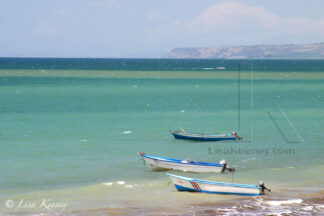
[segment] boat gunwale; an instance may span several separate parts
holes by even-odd
[[[201,166],[219,167],[223,167],[224,166],[218,163],[199,162],[192,161],[185,163],[187,162],[181,162],[185,160],[182,160],[169,158],[154,156],[148,155],[144,154],[146,155],[142,155],[140,156],[155,160],[159,160],[161,161],[173,163],[186,165]]]
[[[181,176],[171,174],[167,173],[168,176],[180,179],[187,181],[200,183],[205,184],[215,185],[226,186],[236,187],[247,188],[261,189],[261,187],[257,185],[242,184],[232,183],[222,182],[210,181],[198,179],[192,178]]]
[[[213,134],[202,134],[186,132],[185,133],[181,131],[170,130],[171,133],[174,134],[182,136],[190,137],[194,137],[211,138],[236,138],[236,136],[232,135],[231,136],[227,135],[217,134],[219,135]]]

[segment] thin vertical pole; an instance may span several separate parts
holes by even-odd
[[[238,73],[237,77],[238,75],[237,82],[237,92],[238,90],[237,94],[238,96],[237,101],[238,99],[237,103],[238,119],[238,132],[240,129],[240,63],[238,63]]]

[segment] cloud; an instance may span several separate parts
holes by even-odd
[[[37,35],[50,35],[55,34],[59,32],[59,29],[53,25],[53,24],[48,21],[45,20],[37,24],[34,30],[34,33]]]
[[[172,22],[168,25],[153,29],[149,32],[146,39],[152,43],[168,43],[174,46],[198,46],[252,44],[261,43],[289,43],[312,42],[320,42],[324,36],[324,19],[313,20],[301,17],[295,17],[291,18],[283,17],[268,11],[263,6],[251,6],[235,1],[225,1],[212,5],[204,10],[196,17],[192,19]]]
[[[233,1],[227,1],[222,3],[216,4],[210,7],[205,10],[195,19],[191,21],[187,21],[187,25],[191,26],[193,28],[198,29],[205,31],[209,31],[215,27],[220,27],[235,31],[244,27],[254,26],[255,27],[272,27],[278,24],[280,17],[274,14],[269,13],[262,7],[250,7],[240,3]]]

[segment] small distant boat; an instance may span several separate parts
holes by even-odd
[[[192,133],[186,132],[182,127],[181,130],[170,130],[171,134],[177,139],[193,140],[196,141],[217,141],[236,140],[243,139],[243,138],[238,136],[236,132],[234,132],[226,134],[215,135],[209,134],[204,134]]]
[[[184,160],[174,159],[162,157],[152,156],[148,155],[143,152],[139,152],[138,155],[140,155],[144,160],[149,168],[155,171],[176,170],[187,172],[205,173],[209,173],[211,172],[216,173],[220,173],[225,171],[226,170],[231,171],[229,172],[234,171],[234,168],[230,168],[225,160],[222,160],[218,163],[197,162],[189,160]]]
[[[253,196],[263,195],[265,190],[272,191],[265,187],[262,181],[259,182],[259,185],[255,185],[241,184],[221,182],[203,180],[175,175],[171,174],[167,174],[178,191],[201,192],[205,193],[222,194],[230,195]]]

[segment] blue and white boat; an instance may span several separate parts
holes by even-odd
[[[263,194],[265,190],[271,191],[270,189],[266,188],[262,182],[260,181],[259,185],[255,185],[241,184],[221,182],[203,180],[175,175],[171,174],[167,174],[178,191],[201,192],[205,193],[220,194],[232,195],[251,196],[257,196]]]
[[[160,157],[148,155],[143,152],[139,152],[138,155],[140,155],[144,160],[149,168],[155,171],[176,170],[187,172],[206,173],[220,173],[225,171],[226,170],[230,171],[234,171],[234,168],[230,168],[225,160],[222,160],[218,163],[197,162],[189,160],[183,160],[161,157]]]
[[[242,139],[242,137],[239,137],[236,132],[231,132],[233,133],[215,135],[213,134],[207,134],[191,133],[184,131],[181,127],[181,130],[170,130],[171,134],[177,139],[193,140],[196,141],[218,141],[237,140]]]

